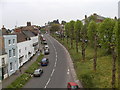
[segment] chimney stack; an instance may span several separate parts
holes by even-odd
[[[31,22],[27,22],[27,26],[31,26]]]

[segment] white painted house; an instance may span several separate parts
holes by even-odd
[[[17,49],[18,53],[17,51],[18,55],[18,59],[19,63],[18,64],[18,68],[19,68],[25,64],[23,63],[25,63],[30,60],[30,59],[38,50],[38,36],[36,36],[30,31],[27,30],[23,31],[16,33],[17,37],[17,47],[18,51]]]
[[[18,60],[17,56],[18,58],[17,47],[17,36],[15,35],[3,35],[4,40],[5,52],[7,52],[8,56],[7,54],[8,62],[8,72],[9,76],[16,72],[18,69]]]

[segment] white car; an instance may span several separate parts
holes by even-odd
[[[50,49],[45,49],[44,52],[45,55],[48,55],[50,53],[49,50]]]
[[[33,75],[35,76],[33,77],[40,77],[43,72],[43,69],[39,68],[41,69],[37,69],[35,70]]]
[[[49,49],[49,47],[50,46],[46,45],[45,44],[44,49]]]

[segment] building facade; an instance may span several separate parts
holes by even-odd
[[[9,76],[16,72],[17,69],[18,71],[18,60],[17,47],[17,36],[15,35],[3,35],[4,40],[5,52],[7,52],[8,56],[7,54],[8,58],[7,56],[8,60],[8,74]]]
[[[4,45],[4,40],[2,36],[2,30],[0,30],[0,82],[4,79],[8,77],[8,64],[7,53],[5,52]]]
[[[32,47],[32,43],[31,40],[26,41],[17,43],[17,45],[18,49],[17,47],[18,51],[17,49],[18,55],[18,60],[19,58],[18,62],[19,60],[18,67],[18,68],[28,61],[29,61],[32,56],[33,56],[34,52]]]

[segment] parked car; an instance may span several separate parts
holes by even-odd
[[[47,42],[45,41],[42,42],[44,43],[42,44],[47,45]]]
[[[43,37],[42,40],[45,41],[47,40]]]
[[[41,68],[39,69],[37,69],[35,70],[33,75],[35,76],[33,77],[40,77],[42,75],[43,71]]]
[[[49,49],[49,47],[50,46],[46,45],[44,46],[44,50]]]
[[[45,49],[44,52],[45,55],[48,55],[50,53],[49,50],[50,49]]]
[[[79,89],[78,85],[74,82],[68,82],[67,88],[69,89],[67,90],[79,90]]]
[[[43,58],[41,62],[41,66],[47,66],[49,62],[48,58]]]

